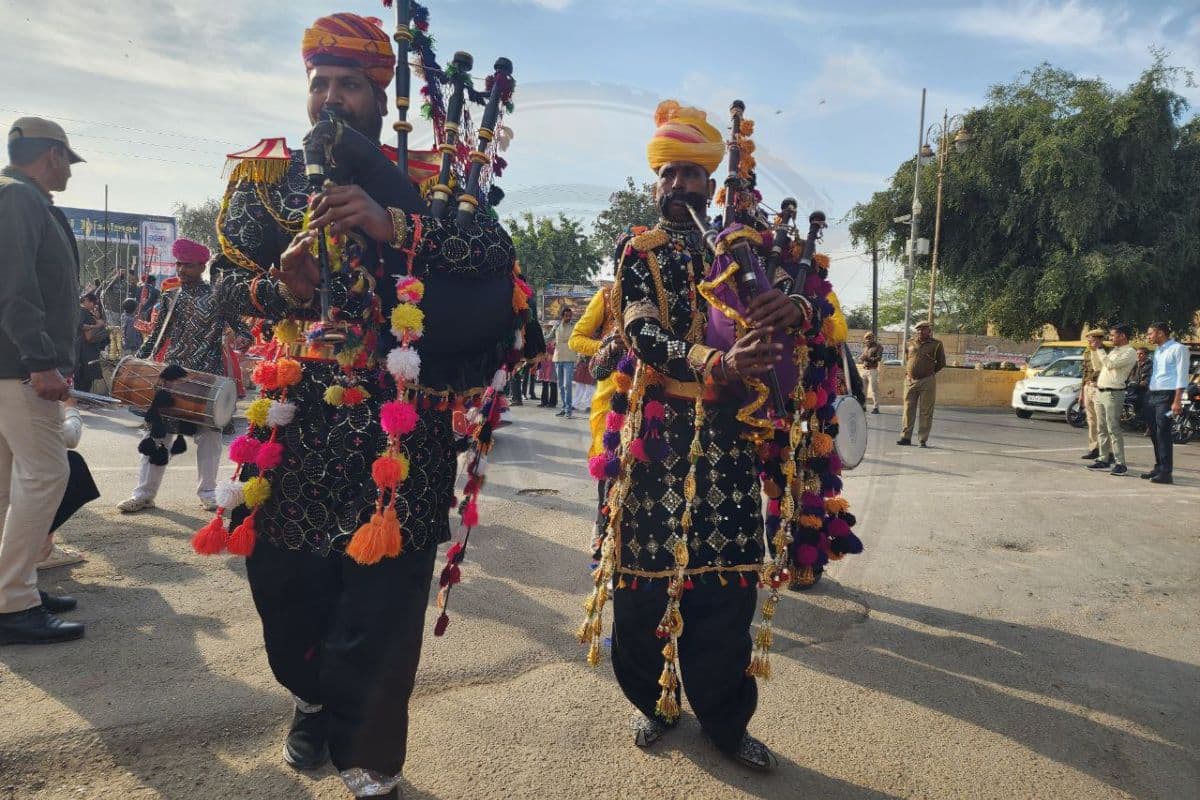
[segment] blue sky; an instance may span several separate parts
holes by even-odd
[[[644,148],[655,103],[666,96],[703,107],[723,123],[730,99],[742,98],[754,120],[767,202],[795,194],[804,213],[819,207],[835,220],[877,188],[916,147],[921,87],[928,88],[928,122],[945,107],[953,114],[983,102],[986,89],[1044,61],[1121,86],[1135,80],[1156,45],[1171,52],[1170,63],[1200,71],[1200,10],[1194,2],[1105,2],[1086,0],[1032,0],[918,3],[909,11],[894,3],[775,0],[741,4],[691,0],[428,0],[442,61],[458,48],[474,53],[481,77],[497,55],[513,59],[518,80],[517,111],[507,122],[516,132],[503,185],[510,196],[501,210],[551,213],[559,209],[590,220],[627,175],[646,178]],[[380,1],[244,0],[116,0],[99,4],[44,0],[0,0],[0,74],[11,77],[0,100],[0,119],[31,112],[61,120],[85,159],[60,204],[100,208],[106,182],[114,210],[167,213],[174,201],[194,202],[220,193],[223,154],[281,134],[296,142],[304,130],[304,76],[297,49],[302,29],[321,14],[341,9],[389,19]],[[846,248],[844,230],[835,225],[827,241],[840,291],[851,305],[869,294],[869,265]],[[1200,90],[1180,85],[1180,92],[1198,105]],[[741,44],[735,51],[721,45],[730,38]]]

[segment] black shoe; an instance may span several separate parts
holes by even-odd
[[[50,612],[44,606],[40,605],[20,612],[0,614],[0,644],[44,644],[68,641],[80,638],[84,635],[85,627],[82,623],[65,622]]]
[[[1123,464],[1116,464],[1111,468],[1110,473],[1112,475],[1125,475],[1128,471],[1127,466]]]
[[[870,412],[873,414],[878,414],[880,413],[878,408],[872,408],[874,409]]]
[[[1173,484],[1173,476],[1169,473],[1160,473],[1149,479],[1151,483],[1162,484]]]
[[[284,761],[294,769],[307,771],[316,770],[325,764],[329,758],[326,731],[326,722],[322,712],[306,713],[296,708],[293,720],[285,745]]]
[[[1093,470],[1108,470],[1111,466],[1110,460],[1097,460],[1087,466],[1088,469]]]
[[[634,744],[640,748],[647,748],[659,739],[673,727],[655,718],[648,717],[640,712],[636,712],[632,718],[630,723],[634,733]]]
[[[1092,449],[1082,456],[1081,457],[1082,460],[1093,460],[1098,459],[1099,455],[1099,449]]]
[[[42,604],[51,614],[59,614],[75,610],[77,606],[77,602],[75,598],[68,596],[58,596],[49,594],[43,591],[39,591]]]
[[[911,439],[907,438],[902,438],[897,440],[896,444],[902,446],[909,446],[912,444]]]
[[[369,795],[363,797],[365,798],[377,798],[377,800],[402,800],[402,796],[400,792],[399,786],[395,786],[392,790],[385,794],[381,795]]]
[[[777,759],[766,745],[749,734],[745,733],[737,748],[732,755],[741,763],[756,770],[767,771],[775,768],[778,764]]]
[[[927,442],[925,441],[920,441],[918,445],[922,448],[927,448]]]
[[[1151,470],[1150,472],[1142,473],[1140,476],[1141,479],[1147,480],[1151,480],[1158,476],[1159,472],[1156,470]]]

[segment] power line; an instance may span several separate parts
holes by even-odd
[[[150,160],[186,166],[202,168],[211,170],[219,168],[219,164],[209,163],[205,164],[193,162],[188,162],[152,156],[139,155],[128,153],[99,150],[87,150],[89,154],[93,153],[113,156],[125,158],[132,158],[146,160]]]
[[[55,120],[108,127],[140,133],[186,139],[211,142],[226,145],[238,146],[238,143],[207,137],[197,136],[166,131],[140,128],[92,119],[83,119],[55,116]],[[0,111],[16,114],[20,116],[32,115],[32,112],[0,106]]]

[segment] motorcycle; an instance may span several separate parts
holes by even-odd
[[[1200,433],[1200,386],[1192,382],[1185,390],[1182,405],[1182,413],[1172,417],[1172,433],[1174,444],[1185,444]]]
[[[1126,390],[1119,423],[1124,430],[1139,433],[1145,433],[1147,425],[1142,410],[1142,396],[1137,387],[1131,385]]]

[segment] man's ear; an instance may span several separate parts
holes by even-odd
[[[385,91],[376,88],[376,92],[377,108],[381,117],[383,117],[385,121],[389,113],[388,99]]]
[[[708,180],[708,185],[707,198],[710,202],[712,200],[715,194],[716,188],[716,180],[710,177]]]

